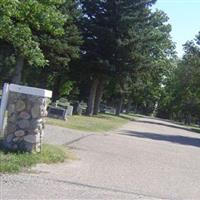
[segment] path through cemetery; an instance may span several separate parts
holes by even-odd
[[[107,133],[85,133],[52,126],[48,126],[46,130],[46,141],[55,144],[66,144],[76,155],[79,159],[72,161],[68,161],[64,164],[48,165],[39,165],[35,167],[29,172],[25,172],[15,175],[5,175],[1,176],[1,198],[4,199],[124,199],[199,199],[200,195],[200,134],[194,133],[178,125],[159,120],[141,117],[119,129],[115,131]]]

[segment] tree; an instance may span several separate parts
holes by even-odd
[[[116,101],[117,106],[116,113],[118,116],[120,113],[125,100],[128,105],[134,104],[138,101],[142,107],[150,112],[154,107],[159,97],[159,93],[165,74],[171,66],[171,60],[174,54],[174,46],[170,36],[171,26],[167,24],[168,18],[164,12],[157,10],[153,12],[147,9],[143,19],[141,16],[132,26],[133,31],[130,31],[130,45],[123,50],[123,46],[121,47],[121,51],[118,56],[121,57],[121,63],[118,67],[118,71],[115,82],[116,86],[114,86],[116,95],[114,94]],[[126,55],[128,57],[123,58],[122,55]]]
[[[77,25],[78,18],[80,14],[78,10],[77,5],[74,0],[68,0],[58,8],[61,13],[68,16],[68,17],[63,26],[64,32],[63,36],[56,36],[39,32],[38,33],[39,42],[46,59],[48,58],[49,64],[44,67],[40,69],[39,78],[41,79],[44,86],[53,90],[53,101],[55,101],[62,95],[66,96],[72,90],[73,86],[73,82],[69,76],[70,66],[72,61],[79,58],[80,50],[80,46],[82,43],[82,39],[79,31]]]
[[[16,61],[15,58],[15,54],[14,50],[11,45],[10,46],[7,42],[3,41],[0,40],[0,72],[0,85],[3,85],[4,82],[9,82],[11,80],[13,72],[13,64],[14,66]]]
[[[141,30],[138,25],[143,23],[147,18],[149,14],[147,7],[156,1],[147,0],[143,1],[142,0],[132,1],[118,1],[114,0],[106,1],[97,0],[93,1],[88,1],[82,0],[83,17],[82,20],[82,27],[85,43],[83,50],[84,54],[84,59],[89,61],[87,64],[90,69],[91,87],[88,103],[88,115],[93,115],[95,102],[98,108],[99,99],[102,95],[102,91],[99,93],[98,87],[102,90],[102,81],[114,75],[120,81],[117,83],[123,82],[124,72],[128,68],[132,67],[137,56],[133,57],[133,51],[136,47],[135,43],[140,36],[138,34],[135,30]],[[99,94],[96,94],[98,90]]]
[[[12,82],[17,83],[21,82],[21,74],[25,60],[31,65],[39,66],[43,66],[49,62],[45,58],[43,53],[40,47],[40,44],[36,33],[39,31],[45,32],[51,35],[58,36],[64,34],[63,26],[68,16],[62,14],[57,7],[65,2],[62,0],[57,1],[48,0],[44,1],[34,0],[2,0],[0,3],[0,39],[10,44],[14,49],[16,57],[16,67]]]
[[[131,25],[127,26],[127,37],[124,37],[125,33],[123,33],[123,30],[125,30],[124,25],[128,21],[122,21],[122,32],[123,34],[120,40],[120,44],[117,51],[115,60],[116,62],[116,82],[118,90],[116,92],[118,93],[117,97],[118,99],[117,103],[116,114],[119,115],[122,109],[123,102],[127,97],[127,101],[131,104],[131,96],[130,96],[135,89],[133,88],[138,79],[144,79],[139,76],[144,76],[148,80],[153,80],[146,83],[154,83],[150,88],[155,89],[159,87],[163,78],[165,72],[169,66],[170,60],[174,52],[174,46],[171,40],[170,34],[171,30],[171,26],[167,24],[168,18],[164,12],[157,10],[153,12],[148,8],[147,3],[145,6],[143,1],[135,5],[140,6],[140,11],[132,16]],[[127,3],[125,8],[128,8]],[[156,95],[155,91],[153,95]]]
[[[192,120],[196,120],[199,119],[200,109],[200,91],[198,86],[200,81],[199,76],[200,78],[200,58],[199,33],[194,41],[188,41],[184,46],[185,53],[182,60],[177,62],[177,67],[173,71],[169,77],[166,85],[163,89],[163,94],[160,102],[158,115],[161,117],[165,117],[186,122],[184,123],[190,124]]]
[[[81,28],[84,40],[84,44],[82,48],[82,63],[84,70],[84,72],[87,71],[87,78],[90,83],[90,90],[89,94],[87,110],[87,114],[90,115],[97,114],[99,105],[102,95],[103,91],[103,87],[106,79],[108,75],[112,70],[112,66],[110,64],[109,59],[111,56],[113,47],[112,43],[113,39],[113,32],[110,27],[108,14],[106,8],[106,2],[99,0],[91,1],[81,0],[81,6],[83,14],[80,23]]]

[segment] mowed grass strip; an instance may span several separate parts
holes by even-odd
[[[65,148],[64,147],[51,145],[45,144],[44,146],[43,144],[42,152],[40,153],[11,153],[7,153],[2,150],[2,146],[1,144],[0,153],[0,173],[14,173],[22,171],[22,170],[40,163],[52,164],[53,163],[64,162],[67,158],[71,159],[72,158],[72,154]]]
[[[117,116],[109,114],[102,114],[95,116],[91,117],[85,116],[74,116],[68,117],[67,121],[49,118],[47,118],[47,124],[73,129],[84,131],[94,132],[98,132],[109,131],[120,127],[128,122],[128,121],[133,120],[134,120],[134,116],[132,115],[126,115],[124,114],[120,116]]]

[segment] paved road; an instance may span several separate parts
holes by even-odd
[[[106,200],[113,199],[175,199],[200,200],[200,134],[193,133],[181,126],[163,121],[144,117],[129,123],[119,130],[104,134],[86,133],[48,126],[46,136],[46,141],[50,143],[63,144],[67,144],[75,152],[79,159],[74,161],[69,161],[63,164],[51,165],[40,165],[32,169],[30,173],[21,173],[17,175],[7,175],[1,176],[1,199],[102,199]]]

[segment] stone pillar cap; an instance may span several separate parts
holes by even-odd
[[[10,84],[9,89],[9,91],[14,92],[25,94],[37,96],[48,98],[51,98],[52,96],[52,91],[43,89],[41,89],[33,87],[23,86],[14,84]]]

